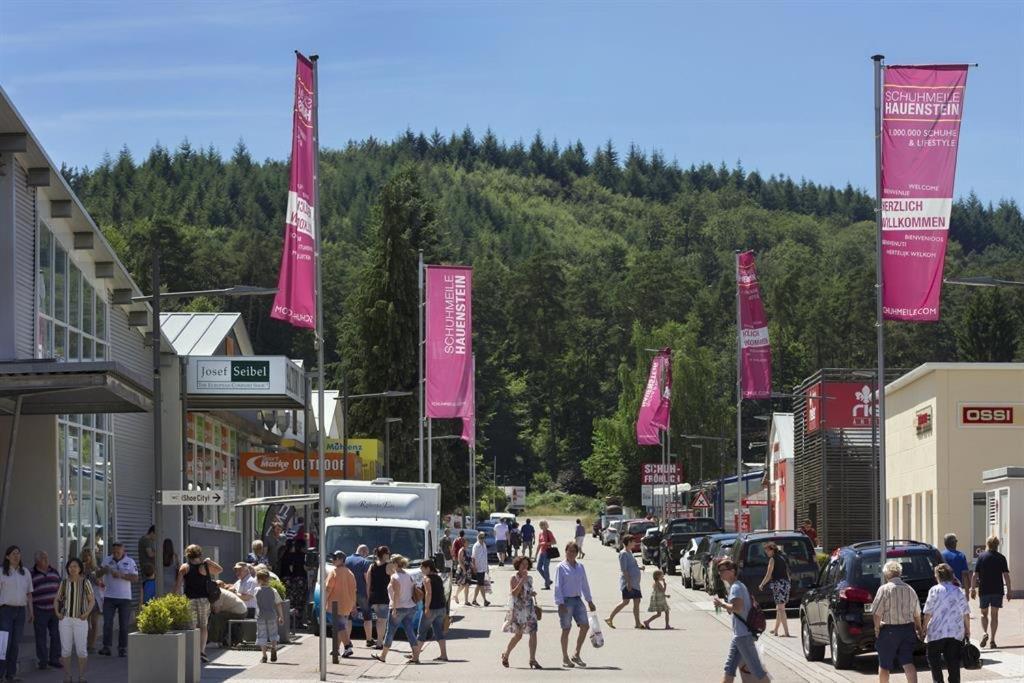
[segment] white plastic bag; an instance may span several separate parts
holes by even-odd
[[[589,613],[590,640],[593,647],[596,648],[601,648],[604,644],[604,639],[600,624],[601,621],[596,611]]]

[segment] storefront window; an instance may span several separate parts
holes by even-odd
[[[109,458],[112,440],[110,429],[111,421],[107,415],[61,415],[58,420],[59,507],[60,527],[61,567],[69,557],[79,557],[83,549],[91,548],[100,559],[108,550],[105,546],[105,539],[109,537],[108,531],[112,526],[111,486],[112,468]]]
[[[237,474],[237,452],[235,448],[238,442],[235,429],[213,418],[204,415],[189,413],[187,420],[188,448],[186,455],[186,476],[188,490],[224,491],[226,499],[222,505],[196,506],[189,507],[189,518],[196,522],[227,528],[235,528],[236,518],[232,505],[235,500],[235,478]]]

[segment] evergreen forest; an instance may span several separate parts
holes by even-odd
[[[474,266],[474,349],[476,353],[479,481],[520,485],[589,496],[614,494],[639,503],[639,463],[659,460],[659,448],[635,445],[634,423],[653,347],[674,349],[673,433],[731,436],[735,431],[735,250],[752,249],[756,256],[772,341],[775,392],[788,392],[820,367],[872,368],[875,354],[874,219],[872,195],[850,185],[840,188],[784,177],[765,177],[740,165],[681,164],[633,147],[621,152],[610,142],[590,151],[579,142],[563,146],[538,134],[531,142],[504,142],[488,129],[481,138],[468,129],[450,135],[407,132],[389,142],[372,138],[321,152],[321,211],[329,389],[346,385],[352,394],[417,387],[417,251],[422,249],[427,263],[456,263]],[[288,179],[287,160],[255,161],[241,141],[229,159],[185,141],[172,150],[157,144],[143,160],[125,150],[92,168],[64,168],[63,173],[144,291],[154,234],[162,245],[164,285],[170,292],[240,285],[277,286]],[[1024,290],[945,286],[940,323],[887,325],[889,366],[905,368],[929,361],[1007,361],[1024,359],[1021,341]],[[946,276],[980,274],[1024,281],[1024,218],[1014,201],[985,204],[972,194],[954,204]],[[415,481],[417,469],[415,398],[352,402],[350,435],[383,438],[384,417],[402,417],[392,428],[392,475]],[[241,310],[258,353],[290,355],[314,366],[313,335],[269,318],[270,297],[235,300],[195,300],[179,304],[191,310]],[[466,501],[467,448],[458,439],[435,442],[435,480],[442,482],[446,510]],[[766,424],[754,416],[791,407],[783,398],[745,408],[744,441],[765,441]],[[732,471],[733,452],[721,453],[706,445],[702,463],[705,477]],[[692,482],[697,452],[672,439]],[[434,435],[459,434],[459,422],[435,421]]]

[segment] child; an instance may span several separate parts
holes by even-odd
[[[673,629],[669,624],[669,609],[666,598],[669,597],[666,593],[666,582],[662,571],[656,570],[653,575],[653,586],[649,604],[648,611],[655,613],[649,619],[643,622],[646,628],[650,628],[650,623],[664,613],[665,619],[665,629]]]
[[[257,636],[256,643],[261,649],[262,654],[261,663],[267,663],[268,642],[270,649],[270,662],[277,662],[276,646],[279,641],[279,630],[278,626],[284,622],[283,605],[280,597],[276,590],[269,585],[270,578],[269,571],[261,570],[256,573],[259,587],[256,593],[257,612],[256,616],[257,624]]]
[[[155,569],[154,565],[148,563],[143,565],[143,571],[144,579],[142,589],[140,596],[140,602],[139,606],[140,610],[146,603],[156,598],[156,590]]]

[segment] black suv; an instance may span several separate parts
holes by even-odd
[[[722,530],[712,518],[680,518],[669,521],[665,528],[660,540],[660,551],[658,564],[661,570],[667,574],[674,575],[678,573],[678,566],[681,553],[687,550],[692,539],[711,533],[721,532]]]
[[[880,585],[880,541],[870,541],[836,549],[822,570],[817,584],[805,593],[800,609],[801,640],[804,656],[809,662],[823,659],[826,643],[830,647],[833,666],[837,669],[850,668],[855,654],[874,651],[875,636],[870,606]],[[902,567],[902,580],[916,591],[923,607],[929,588],[935,585],[933,568],[944,561],[935,546],[916,541],[895,540],[887,542],[886,560],[899,561]]]

